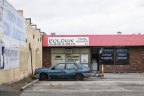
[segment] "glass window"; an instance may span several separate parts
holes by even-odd
[[[78,67],[74,64],[66,64],[66,69],[78,69]]]
[[[125,47],[120,47],[122,48],[118,47],[115,47],[117,48],[110,47],[112,48],[104,48],[102,49],[100,54],[101,64],[110,65],[128,65],[129,63],[129,49]]]
[[[128,65],[129,63],[129,52],[128,48],[116,48],[115,51],[115,64],[118,65]]]
[[[55,66],[54,69],[58,70],[62,70],[65,69],[65,64],[59,64]]]
[[[113,65],[114,63],[114,48],[103,48],[101,51],[100,57],[101,59],[101,63],[108,65]]]

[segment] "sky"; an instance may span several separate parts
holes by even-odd
[[[144,34],[144,0],[6,0],[11,4],[18,10],[23,10],[24,12],[24,17],[27,18],[32,18],[32,23],[37,25],[39,29],[40,28],[42,32],[46,32],[48,34],[52,34],[50,33],[54,32],[58,35],[83,35],[92,34],[90,35],[97,34],[117,34],[118,31],[122,32],[122,34],[140,34],[138,33]]]

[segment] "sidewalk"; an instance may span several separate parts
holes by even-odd
[[[112,81],[125,80],[123,81],[130,80],[144,80],[144,73],[104,73],[104,78],[103,79],[100,77],[91,77],[86,80],[88,80],[92,81],[99,80],[107,80]]]
[[[144,79],[144,73],[105,73],[104,76],[105,79]]]

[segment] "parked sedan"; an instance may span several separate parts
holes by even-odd
[[[90,73],[90,68],[88,68],[80,64],[74,63],[60,63],[56,65],[48,69],[49,68],[39,68],[35,70],[35,73],[38,74],[39,81],[40,80],[56,79],[58,78],[61,79],[59,78],[63,79],[66,78],[64,79],[68,78],[67,79],[83,80],[84,78],[88,78],[88,77],[92,76],[92,73]]]

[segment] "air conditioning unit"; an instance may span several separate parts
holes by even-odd
[[[72,53],[72,49],[65,49],[65,53],[67,54],[71,54]]]

